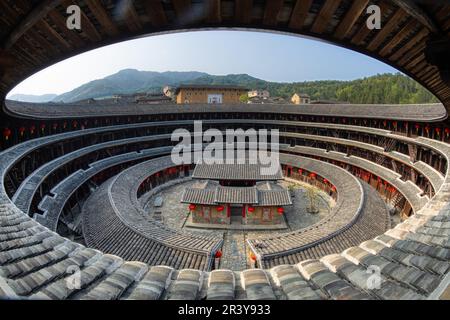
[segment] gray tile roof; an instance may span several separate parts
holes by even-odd
[[[197,84],[182,84],[184,85],[180,85],[175,89],[175,93],[177,93],[182,89],[206,89],[211,90],[209,89],[218,90],[239,90],[246,91],[250,90],[246,87],[235,85],[217,85]]]
[[[224,203],[243,204],[251,204],[257,206],[274,206],[291,205],[292,203],[289,193],[286,189],[278,188],[275,190],[260,190],[265,185],[258,185],[260,186],[246,187],[234,187],[216,186],[213,188],[187,188],[182,197],[181,202],[186,203],[200,204],[215,205]]]
[[[200,204],[205,204],[212,205],[216,204],[215,199],[215,190],[208,190],[196,188],[186,188],[182,197],[182,198],[181,202],[185,203]]]
[[[115,103],[104,101],[96,101],[92,104],[80,103],[30,103],[6,100],[5,104],[8,111],[14,114],[32,116],[37,118],[82,117],[92,117],[108,115],[112,116],[121,115],[148,115],[174,113],[239,113],[243,112],[250,113],[261,113],[296,114],[321,116],[389,119],[423,121],[436,121],[446,118],[446,111],[442,104],[418,104],[412,105],[384,104],[316,104],[310,105],[272,104],[217,104],[212,108],[210,104],[165,104],[161,109],[157,105],[133,104],[119,100]]]
[[[228,180],[278,180],[283,179],[281,168],[278,163],[278,170],[273,174],[265,174],[262,171],[263,167],[259,164],[253,164],[249,163],[241,164],[237,163],[233,164],[207,164],[203,163],[197,165],[194,170],[192,177],[198,179]]]
[[[287,190],[259,190],[258,196],[259,196],[258,206],[278,206],[291,205],[292,203],[289,193]]]
[[[220,186],[216,188],[215,201],[218,203],[225,203],[254,204],[258,204],[258,192],[256,187],[226,187]]]

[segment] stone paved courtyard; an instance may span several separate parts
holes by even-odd
[[[194,181],[190,180],[179,183],[164,189],[156,194],[152,195],[148,200],[145,208],[149,218],[154,217],[155,212],[161,212],[162,221],[167,225],[172,228],[195,234],[222,236],[224,240],[222,251],[223,255],[220,261],[220,268],[227,268],[235,270],[243,270],[248,268],[246,241],[247,237],[261,237],[273,234],[289,232],[295,230],[307,227],[317,222],[330,213],[331,209],[334,205],[334,201],[325,193],[314,187],[314,201],[319,212],[313,214],[308,212],[307,208],[310,203],[310,199],[306,189],[307,185],[300,182],[293,183],[288,181],[283,181],[279,182],[280,185],[291,190],[291,194],[293,205],[285,208],[285,217],[288,228],[283,230],[269,230],[253,231],[231,230],[201,229],[186,227],[186,222],[188,217],[189,211],[186,204],[179,203],[185,188],[193,185]],[[154,207],[154,202],[157,197],[162,197],[163,202],[161,207]]]

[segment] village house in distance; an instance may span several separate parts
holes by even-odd
[[[291,97],[291,102],[298,105],[301,104],[308,104],[311,102],[310,97],[308,94],[296,93]]]
[[[270,94],[268,90],[255,89],[248,92],[248,97],[251,98],[255,98],[266,99],[270,97]]]
[[[198,103],[219,104],[235,104],[242,103],[240,97],[247,94],[248,89],[244,87],[232,85],[180,85],[175,92],[177,104],[194,104]]]
[[[188,208],[191,215],[189,222],[190,226],[200,226],[211,227],[212,225],[235,228],[250,229],[254,226],[270,226],[285,228],[284,211],[284,206],[292,205],[289,191],[275,182],[284,178],[280,166],[274,174],[264,174],[260,164],[246,163],[220,164],[197,164],[191,177],[197,182],[191,187],[186,189],[180,202],[188,204]]]

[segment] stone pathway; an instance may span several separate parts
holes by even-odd
[[[231,231],[231,230],[224,233],[224,244],[222,250],[223,255],[220,264],[220,269],[228,269],[236,271],[244,270],[248,268],[247,261],[246,247],[245,243],[246,237],[246,233],[243,231]]]

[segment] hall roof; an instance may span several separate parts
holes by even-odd
[[[271,172],[272,170],[267,170],[269,167],[263,166],[259,163],[254,164],[247,161],[244,163],[236,163],[236,161],[232,164],[211,164],[201,163],[197,164],[193,172],[192,177],[195,179],[227,180],[240,181],[257,181],[278,180],[283,179],[283,175],[279,163],[277,163],[277,168],[275,172]],[[264,168],[268,171],[266,173]]]
[[[197,90],[201,89],[222,90],[237,90],[248,91],[249,89],[245,87],[241,86],[233,85],[218,85],[198,84],[183,84],[185,85],[180,85],[176,88],[175,93],[177,93],[182,89],[197,89]]]
[[[280,206],[291,205],[292,203],[289,192],[285,189],[272,182],[260,183],[255,186],[249,187],[233,187],[221,186],[216,182],[207,182],[198,187],[194,187],[186,188],[182,197],[181,202],[184,203],[208,205],[231,204],[247,204],[257,206]]]

